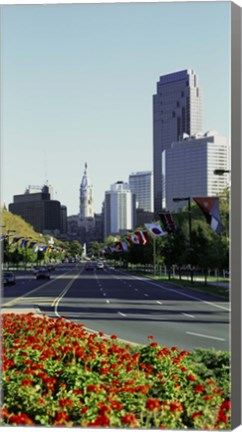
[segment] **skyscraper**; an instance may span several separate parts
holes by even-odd
[[[142,172],[137,172],[129,174],[129,185],[131,190],[136,196],[136,207],[145,211],[153,212],[153,173],[150,171],[140,171]]]
[[[182,140],[184,134],[193,135],[202,131],[202,112],[201,93],[198,87],[198,78],[193,70],[185,70],[162,76],[157,84],[157,91],[153,98],[153,162],[154,184],[154,210],[156,217],[163,207],[162,184],[163,180],[162,151],[169,148],[172,142]]]
[[[111,190],[105,192],[104,211],[104,239],[110,235],[121,234],[128,230],[132,230],[135,225],[135,195],[131,191],[128,184],[121,181],[119,181],[112,185],[111,186]]]
[[[181,141],[174,142],[169,149],[163,151],[162,156],[165,166],[163,185],[163,193],[164,207],[170,211],[176,211],[178,208],[187,206],[187,201],[174,202],[172,198],[216,196],[229,186],[229,174],[225,174],[220,176],[214,174],[214,170],[218,169],[225,170],[230,170],[230,148],[227,138],[221,136],[215,131],[211,131],[204,134],[198,134],[194,136],[188,137]]]

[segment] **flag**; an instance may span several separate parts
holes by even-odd
[[[24,239],[21,241],[20,248],[20,249],[24,249],[26,246],[29,240],[28,239]]]
[[[148,234],[147,231],[139,231],[135,232],[135,234],[138,238],[139,239],[139,243],[143,245],[146,245],[150,243],[150,239]]]
[[[23,237],[14,237],[13,241],[12,239],[12,244],[16,243],[17,242],[21,239],[23,239]]]
[[[148,223],[144,224],[148,231],[155,237],[160,237],[168,234],[166,233],[168,232],[163,231],[160,225],[161,224],[155,223]]]
[[[28,247],[30,248],[34,248],[32,247],[38,242],[35,241],[33,242],[31,242]]]
[[[133,244],[140,244],[140,241],[137,235],[135,234],[131,234],[129,237],[129,241]]]
[[[6,238],[8,236],[5,234],[1,234],[0,240],[2,240]]]
[[[210,226],[217,234],[221,234],[223,227],[220,216],[219,211],[219,198],[217,197],[196,197],[198,198],[193,198],[196,203],[202,211],[207,221]]]
[[[166,232],[170,233],[174,233],[176,231],[176,227],[173,220],[171,213],[167,211],[159,214],[162,225]]]

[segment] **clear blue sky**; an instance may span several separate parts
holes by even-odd
[[[203,92],[203,132],[213,129],[230,139],[230,2],[166,3],[34,5],[2,6],[2,182],[1,203],[7,205],[13,201],[13,195],[23,193],[28,185],[41,185],[47,180],[55,188],[55,198],[68,207],[68,215],[79,213],[79,189],[86,161],[93,185],[95,212],[100,212],[105,190],[109,190],[111,184],[119,180],[128,181],[129,174],[135,171],[152,170],[152,96],[156,91],[156,84],[161,75],[188,68],[194,69],[199,77],[199,85]]]

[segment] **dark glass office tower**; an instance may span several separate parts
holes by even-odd
[[[202,131],[202,111],[201,92],[198,86],[198,77],[193,70],[185,70],[162,76],[157,84],[157,91],[153,98],[153,162],[154,184],[154,210],[156,218],[159,212],[164,208],[162,191],[164,186],[163,182],[162,167],[162,151],[170,148],[171,143],[183,139],[183,134],[192,135]]]

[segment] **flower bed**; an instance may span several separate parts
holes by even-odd
[[[176,346],[170,349],[157,345],[150,336],[148,346],[135,348],[130,345],[120,343],[115,335],[108,339],[102,334],[89,334],[82,325],[61,319],[54,320],[45,316],[37,317],[32,314],[23,315],[11,314],[3,314],[2,319],[3,347],[3,372],[2,376],[3,396],[1,423],[5,425],[28,425],[126,428],[156,428],[179,429],[191,428],[202,429],[230,429],[230,402],[228,396],[218,385],[216,379],[210,373],[207,379],[198,372],[199,368],[194,368],[190,353],[186,351],[179,351]]]

